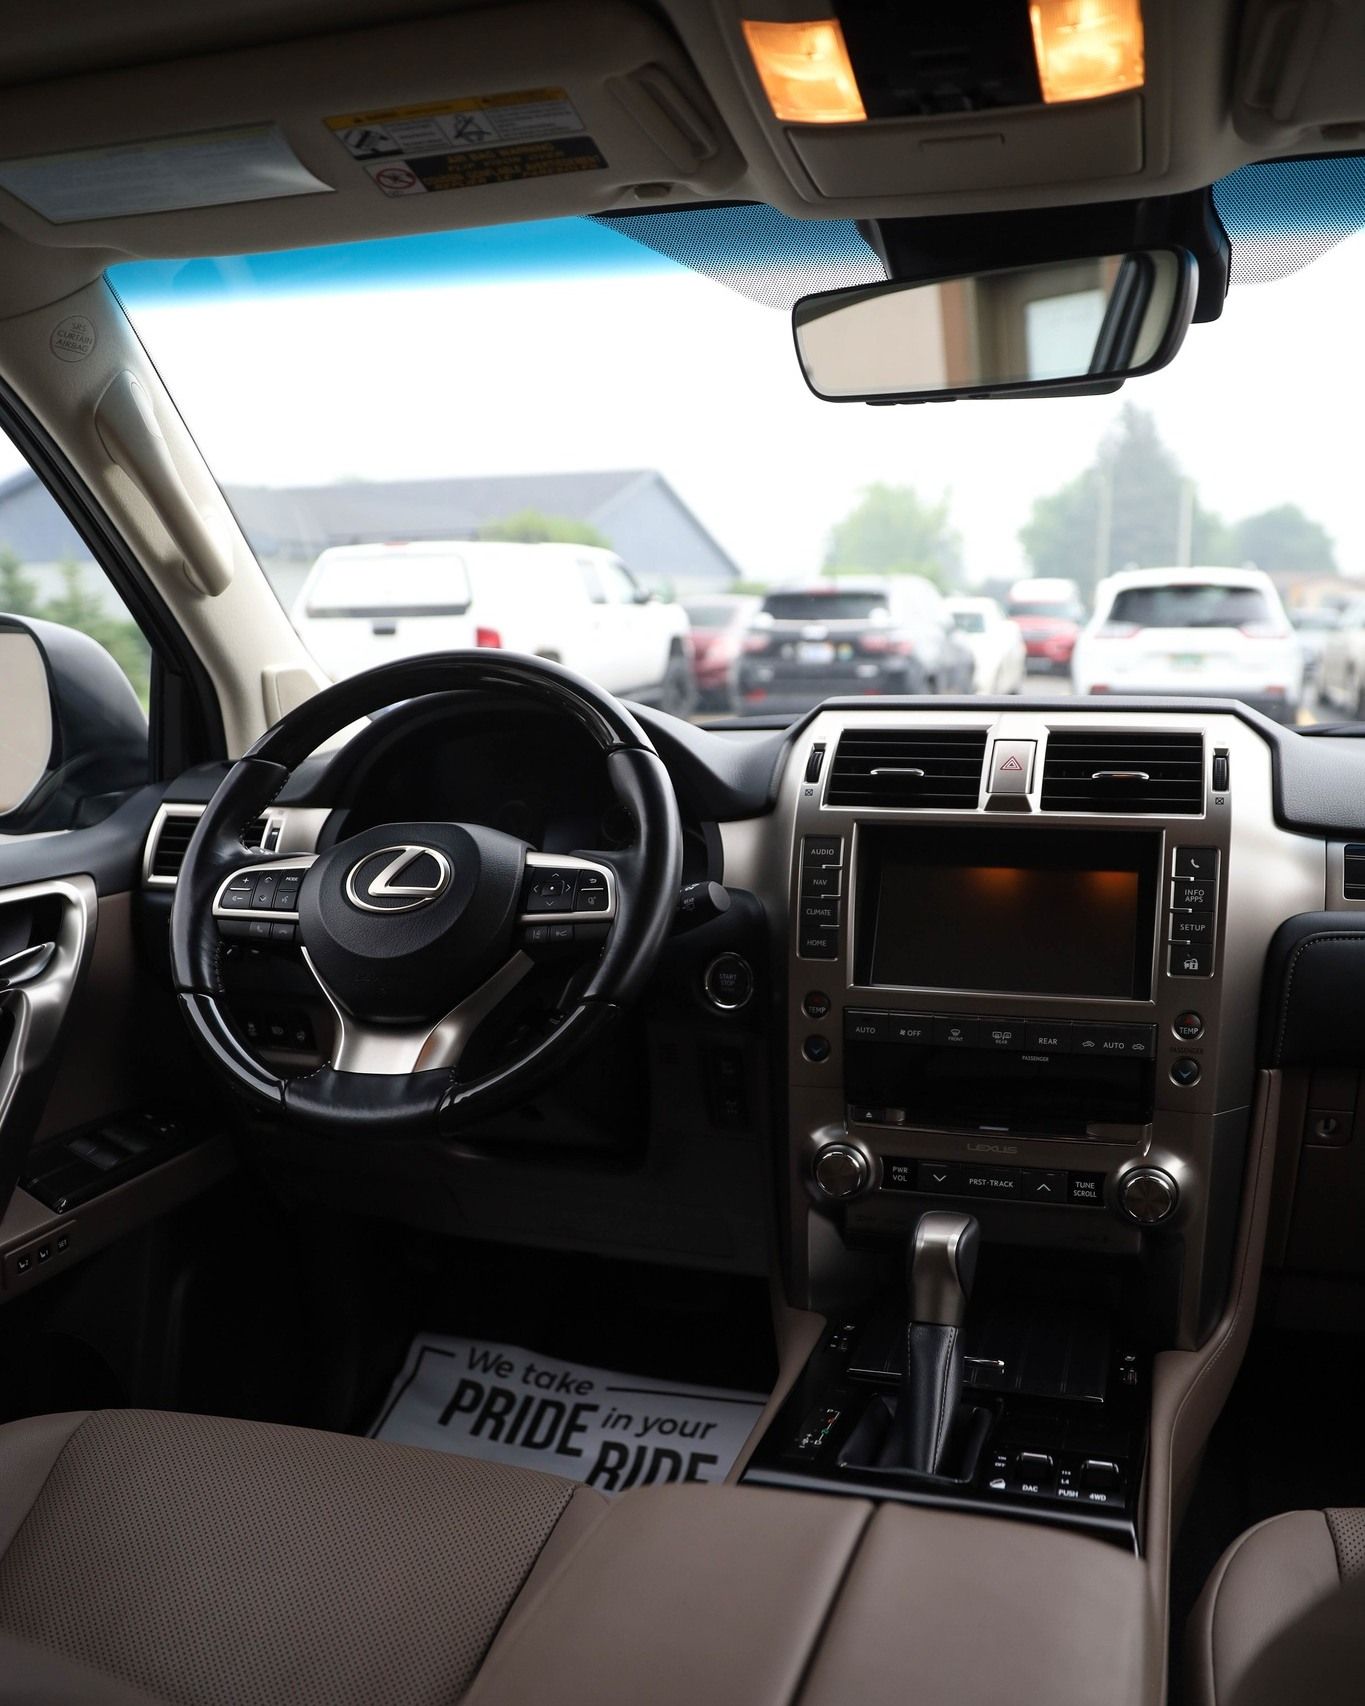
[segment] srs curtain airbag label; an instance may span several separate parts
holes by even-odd
[[[327,118],[326,125],[384,194],[395,197],[604,169],[607,164],[564,89],[550,88],[366,111]]]
[[[533,1354],[509,1345],[427,1334],[415,1340],[372,1435],[386,1441],[437,1449],[556,1473],[613,1495],[650,1482],[722,1481],[763,1407],[759,1396],[650,1380]]]

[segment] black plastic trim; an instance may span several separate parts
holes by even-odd
[[[1365,988],[1365,915],[1324,911],[1299,914],[1284,921],[1271,939],[1263,982],[1259,1058],[1271,1067],[1358,1066],[1365,1064],[1365,1033],[1360,1024],[1361,993]]]

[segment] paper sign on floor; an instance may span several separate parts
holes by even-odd
[[[456,1337],[424,1335],[415,1340],[372,1434],[380,1439],[552,1472],[612,1494],[655,1482],[724,1480],[765,1402],[757,1395],[655,1381],[539,1355],[514,1346]]]

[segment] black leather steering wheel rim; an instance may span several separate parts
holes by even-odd
[[[179,872],[171,917],[171,961],[174,986],[190,1030],[219,1071],[246,1097],[321,1132],[356,1136],[453,1137],[474,1122],[522,1102],[555,1077],[644,988],[673,920],[681,877],[682,839],[677,804],[667,771],[644,730],[624,705],[590,682],[554,663],[528,656],[479,650],[399,659],[323,690],[280,720],[230,770],[201,816]],[[229,1021],[212,901],[225,879],[244,866],[269,866],[269,856],[245,853],[240,829],[274,802],[299,764],[333,734],[369,714],[406,700],[464,689],[510,693],[531,698],[580,723],[603,753],[611,786],[635,822],[636,838],[630,850],[592,857],[608,861],[616,873],[616,912],[598,963],[577,1004],[548,1037],[509,1064],[470,1080],[460,1079],[459,1066],[394,1075],[340,1070],[330,1064],[297,1078],[277,1075],[246,1048]]]

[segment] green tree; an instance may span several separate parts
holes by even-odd
[[[478,532],[482,540],[524,543],[559,542],[611,549],[611,542],[600,530],[588,523],[568,517],[546,515],[534,509],[526,509],[484,525]]]
[[[1239,521],[1232,530],[1237,561],[1252,563],[1268,573],[1294,572],[1333,575],[1338,573],[1333,541],[1325,529],[1295,504],[1283,504]]]
[[[106,649],[127,675],[143,704],[149,699],[150,655],[146,639],[133,621],[110,614],[104,607],[99,597],[86,586],[80,565],[67,560],[58,566],[62,581],[62,591],[46,602],[36,614],[45,619],[85,633]]]
[[[946,590],[961,581],[961,540],[949,520],[949,502],[946,495],[935,503],[924,500],[910,487],[875,483],[864,489],[855,507],[831,531],[823,564],[831,574],[919,574]]]
[[[1034,574],[1070,578],[1091,591],[1099,578],[1124,566],[1148,567],[1176,565],[1181,559],[1185,529],[1189,529],[1189,561],[1206,564],[1237,562],[1236,542],[1218,515],[1204,509],[1173,453],[1160,439],[1152,416],[1129,403],[1100,445],[1093,465],[1055,492],[1036,500],[1029,520],[1019,533]]]
[[[0,612],[21,617],[39,615],[37,586],[27,574],[17,554],[9,546],[0,547]]]

